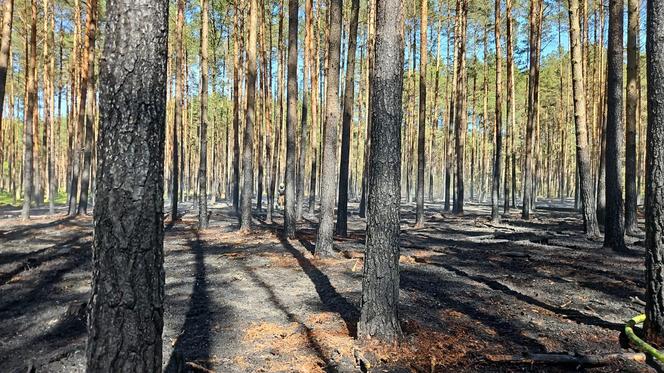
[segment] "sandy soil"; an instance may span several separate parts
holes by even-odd
[[[602,249],[601,242],[588,241],[581,235],[578,215],[567,208],[543,207],[530,222],[521,221],[516,210],[499,225],[490,225],[486,206],[468,205],[466,214],[460,217],[442,212],[437,205],[427,205],[427,227],[414,230],[413,206],[403,207],[400,316],[405,336],[400,346],[359,345],[353,338],[359,313],[363,258],[364,222],[355,215],[349,218],[350,238],[337,240],[338,259],[317,259],[311,253],[315,243],[315,218],[309,217],[299,225],[298,240],[280,239],[280,218],[270,227],[258,213],[255,234],[244,236],[237,234],[237,220],[225,204],[214,205],[210,229],[197,233],[194,213],[186,212],[181,222],[165,232],[166,299],[163,354],[165,372],[189,371],[196,365],[218,372],[358,372],[367,361],[371,371],[406,372],[571,371],[581,368],[573,366],[499,364],[488,361],[487,355],[537,353],[601,354],[630,351],[620,333],[625,321],[643,310],[637,298],[643,299],[643,246],[639,238],[629,238],[633,255],[620,255]],[[0,372],[24,372],[31,365],[39,372],[83,372],[85,353],[85,307],[89,292],[91,260],[91,219],[40,216],[25,225],[8,212],[0,223]],[[587,370],[602,372],[651,372],[649,365],[625,361]]]

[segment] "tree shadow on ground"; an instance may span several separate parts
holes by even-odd
[[[304,272],[314,285],[321,301],[327,310],[333,312],[338,313],[343,319],[346,324],[347,328],[353,337],[356,336],[357,324],[359,320],[359,312],[358,308],[344,297],[339,294],[326,275],[289,242],[289,240],[280,235],[279,238],[281,244],[297,261]]]
[[[212,319],[210,315],[213,311],[208,291],[208,280],[206,272],[205,251],[203,244],[197,232],[194,238],[187,243],[194,254],[195,264],[195,270],[193,287],[189,302],[188,310],[185,317],[185,321],[174,345],[173,351],[164,370],[167,373],[177,373],[189,371],[186,362],[193,362],[208,367],[211,350],[211,327]]]

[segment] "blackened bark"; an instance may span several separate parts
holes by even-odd
[[[571,53],[572,84],[574,101],[574,114],[576,133],[577,164],[579,171],[580,197],[581,197],[584,228],[586,235],[592,238],[599,237],[599,229],[597,219],[590,160],[590,151],[588,143],[586,105],[586,96],[583,75],[583,67],[579,11],[579,0],[569,0],[570,39]]]
[[[502,108],[503,104],[502,95],[502,63],[501,40],[501,0],[495,0],[495,38],[496,60],[496,80],[495,103],[495,119],[494,142],[494,159],[492,181],[492,205],[491,220],[497,223],[500,219],[499,205],[500,183],[502,160]],[[508,200],[507,193],[504,198]]]
[[[467,128],[466,97],[466,63],[465,59],[466,51],[467,17],[468,6],[466,0],[457,0],[457,17],[459,17],[459,26],[458,33],[455,40],[457,44],[457,53],[456,57],[457,63],[456,86],[457,84],[455,102],[455,132],[456,164],[454,198],[453,212],[456,214],[463,214],[464,210],[464,166],[465,144]]]
[[[539,41],[541,37],[541,28],[540,15],[542,12],[542,0],[532,0],[531,5],[529,18],[530,34],[529,32],[530,58],[528,92],[528,111],[526,128],[525,151],[525,157],[523,179],[522,218],[526,220],[530,218],[530,214],[533,203],[533,148],[535,141],[534,137],[535,133],[534,129],[538,116],[539,86],[539,68],[540,54]]]
[[[27,58],[28,64],[26,71],[26,83],[27,103],[25,113],[24,139],[23,176],[23,184],[24,198],[21,217],[24,221],[30,218],[30,207],[33,197],[33,140],[34,117],[32,114],[37,104],[36,69],[37,58],[36,53],[37,15],[36,0],[31,0],[31,19],[29,45],[30,46]]]
[[[298,10],[298,0],[289,0],[288,52],[287,77],[287,121],[286,130],[287,134],[286,149],[286,184],[285,199],[286,205],[284,215],[285,234],[290,238],[294,238],[296,230],[296,150],[297,100],[298,91],[297,82],[297,56]]]
[[[239,133],[240,111],[239,92],[241,83],[240,80],[240,48],[242,28],[240,20],[241,0],[234,0],[234,27],[233,40],[234,44],[233,77],[233,164],[232,201],[235,212],[239,212],[239,190],[240,186],[239,169],[239,159],[240,155],[239,142]]]
[[[243,172],[243,186],[241,204],[241,223],[240,230],[248,234],[252,229],[252,204],[254,177],[254,144],[254,126],[256,118],[256,91],[257,69],[256,57],[257,49],[258,7],[257,0],[250,0],[250,7],[248,44],[246,49],[247,55],[247,96],[246,100],[247,104],[245,125],[244,132],[242,168]]]
[[[420,0],[421,12],[420,39],[420,62],[419,105],[418,132],[417,168],[416,217],[416,227],[424,227],[424,188],[425,166],[425,145],[427,94],[426,74],[427,64],[427,39],[428,17],[428,0]]]
[[[352,0],[350,26],[346,67],[345,86],[343,109],[342,131],[341,142],[341,152],[339,178],[339,186],[337,216],[336,227],[336,234],[342,237],[347,237],[348,192],[351,128],[353,113],[355,86],[354,82],[355,72],[355,66],[359,9],[359,0]]]
[[[664,285],[662,281],[664,269],[664,120],[664,97],[660,94],[664,89],[664,1],[658,0],[647,1],[647,42],[646,53],[647,57],[648,95],[648,119],[646,181],[646,316],[645,330],[648,340],[660,345],[664,340]]]
[[[88,51],[87,56],[88,60],[82,62],[87,64],[87,85],[85,91],[86,97],[85,117],[85,135],[83,153],[83,166],[81,170],[81,188],[78,206],[78,214],[83,214],[87,213],[88,199],[91,168],[91,162],[93,142],[94,102],[95,98],[94,85],[94,79],[95,41],[97,22],[97,0],[87,0],[87,7],[86,34],[86,40],[85,44]]]
[[[172,138],[172,178],[171,201],[171,224],[174,224],[178,218],[179,184],[180,167],[178,158],[179,154],[178,143],[178,129],[182,127],[183,118],[182,113],[184,102],[183,92],[184,88],[183,63],[183,36],[185,0],[177,0],[176,40],[175,38],[176,58],[175,68],[176,82],[176,90],[174,112],[174,120]]]
[[[337,174],[336,169],[338,130],[340,120],[339,93],[340,54],[342,13],[342,0],[330,0],[329,7],[328,64],[326,90],[325,119],[324,128],[322,169],[321,178],[321,206],[319,224],[315,251],[317,256],[329,256],[333,254],[334,208],[335,203]]]
[[[163,255],[163,178],[166,100],[168,0],[108,0],[107,5],[105,43],[100,66],[100,126],[98,152],[96,203],[94,209],[93,276],[88,329],[87,372],[160,372],[162,368],[162,347],[164,280]]]
[[[639,114],[638,111],[640,71],[639,40],[639,24],[640,0],[628,0],[628,29],[627,52],[626,130],[625,184],[625,229],[628,234],[636,234],[639,232],[637,216],[638,189],[637,188],[637,151],[636,138]]]
[[[371,81],[373,98],[371,142],[371,157],[369,161],[368,206],[367,230],[360,320],[358,326],[358,338],[374,338],[388,342],[394,342],[402,335],[398,318],[400,209],[401,195],[401,138],[403,75],[403,25],[402,2],[398,0],[377,0],[374,78]]]
[[[198,182],[199,186],[198,195],[198,215],[199,229],[204,229],[208,227],[207,196],[207,147],[208,95],[208,0],[201,0],[201,35],[200,58],[201,64],[200,68],[201,78],[200,111],[200,126],[199,130],[200,144]]]
[[[606,171],[605,175],[606,195],[605,234],[604,247],[619,251],[626,251],[624,237],[625,232],[624,217],[624,205],[622,193],[621,162],[624,152],[623,143],[624,139],[623,110],[622,104],[623,100],[623,18],[624,4],[623,0],[609,0],[609,23],[607,59],[607,104],[608,108],[606,130]]]

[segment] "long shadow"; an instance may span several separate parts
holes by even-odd
[[[271,286],[264,281],[250,268],[243,265],[244,269],[255,283],[256,283],[267,291],[270,301],[287,317],[290,322],[294,322],[305,329],[307,341],[318,357],[325,362],[326,366],[323,368],[325,372],[334,373],[338,371],[335,367],[336,363],[326,356],[321,345],[315,339],[312,329],[302,322],[297,315],[291,312],[285,304],[283,304],[276,294]]]
[[[312,263],[284,237],[280,236],[279,240],[282,245],[295,259],[314,285],[321,301],[327,310],[333,312],[340,314],[352,336],[356,336],[357,324],[359,320],[359,311],[357,307],[351,303],[344,297],[339,294],[331,283],[328,277]]]
[[[519,300],[545,309],[560,315],[564,315],[567,318],[578,323],[589,325],[597,326],[618,331],[622,331],[623,325],[621,324],[613,323],[591,315],[588,315],[576,310],[551,305],[529,296],[511,289],[507,286],[493,279],[483,276],[470,274],[460,269],[453,266],[441,263],[430,263],[443,268],[458,275],[486,285],[492,289],[514,297]]]
[[[195,271],[193,288],[181,333],[176,340],[173,351],[164,372],[177,373],[186,371],[185,361],[195,361],[200,365],[206,366],[210,356],[211,330],[211,303],[208,292],[208,283],[205,264],[205,254],[203,245],[197,232],[196,237],[188,243],[194,254],[195,262]]]
[[[68,222],[74,219],[74,217],[68,216],[55,220],[46,223],[34,224],[29,225],[25,227],[13,230],[0,230],[0,241],[4,240],[6,241],[19,239],[31,234],[36,231],[57,226]]]
[[[481,297],[476,296],[478,290],[459,282],[446,280],[431,272],[408,268],[401,272],[401,289],[413,290],[433,298],[438,302],[437,308],[456,310],[477,321],[493,329],[499,335],[498,340],[507,341],[518,346],[524,346],[531,350],[546,351],[545,346],[535,339],[525,336],[521,333],[526,327],[521,322],[510,320],[499,314],[491,313],[492,308],[482,304]],[[454,296],[459,290],[473,295],[477,301],[467,302]],[[439,320],[439,327],[444,330],[450,326],[444,324],[447,320]]]
[[[35,268],[49,261],[70,255],[70,252],[56,252],[66,247],[78,243],[82,238],[89,235],[77,235],[65,241],[30,253],[22,254],[8,254],[0,256],[0,265],[7,264],[11,262],[18,262],[14,269],[7,272],[0,273],[0,285],[3,285],[22,272]],[[47,252],[57,251],[53,253],[42,255]]]

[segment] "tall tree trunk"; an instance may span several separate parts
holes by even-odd
[[[294,238],[296,230],[296,148],[297,102],[298,97],[297,66],[297,61],[298,13],[299,9],[298,0],[289,0],[288,52],[287,79],[287,124],[286,129],[287,135],[286,158],[286,191],[285,193],[286,205],[284,216],[285,232],[288,238]]]
[[[658,0],[647,1],[647,41],[646,45],[648,90],[648,120],[646,182],[646,312],[645,334],[648,340],[660,346],[664,343],[664,285],[662,281],[661,272],[664,265],[664,242],[662,238],[664,231],[664,151],[664,97],[660,94],[664,88],[664,1]]]
[[[10,53],[13,17],[13,10],[14,0],[5,0],[4,5],[3,12],[2,35],[2,39],[0,43],[0,147],[4,144],[3,140],[1,119],[3,118],[5,92]],[[3,156],[4,152],[0,150],[0,161],[0,165],[4,165],[4,160]]]
[[[56,153],[55,144],[54,97],[54,87],[53,83],[54,63],[54,55],[51,51],[54,43],[54,8],[49,0],[43,0],[44,16],[44,33],[45,37],[43,51],[43,56],[44,66],[43,70],[44,84],[43,92],[44,116],[44,122],[45,126],[48,130],[48,143],[47,166],[49,205],[49,214],[53,215],[55,212],[55,200],[57,195],[57,191],[55,173],[55,157]],[[1,133],[0,135],[0,153],[2,148]],[[0,164],[4,163],[0,155]],[[2,112],[0,108],[0,118],[2,118]],[[0,84],[4,87],[4,82],[0,82]],[[0,133],[2,132],[0,127]],[[0,62],[1,67],[2,61]]]
[[[424,227],[424,189],[425,167],[425,152],[427,109],[427,85],[426,81],[427,71],[427,56],[428,52],[427,47],[428,13],[428,0],[420,0],[421,13],[420,36],[420,40],[419,97],[418,141],[418,145],[417,182],[416,205],[416,221],[415,226],[419,228]]]
[[[511,197],[514,193],[515,186],[515,161],[512,161],[515,157],[516,150],[514,146],[514,139],[516,136],[516,107],[515,103],[516,99],[515,91],[514,50],[514,41],[513,0],[506,0],[506,33],[507,43],[506,47],[507,91],[507,124],[508,128],[507,133],[506,145],[510,150],[506,152],[505,158],[506,170],[505,174],[504,213],[509,213],[511,202]]]
[[[403,74],[403,49],[402,2],[397,0],[377,1],[376,18],[376,45],[375,54],[377,65],[374,76],[371,81],[374,107],[371,111],[373,127],[371,133],[371,157],[369,162],[367,238],[366,242],[360,320],[358,324],[358,338],[373,338],[393,343],[402,335],[398,317],[399,273],[399,250],[401,187],[400,173],[401,165],[401,137]]]
[[[534,131],[538,116],[539,84],[539,71],[540,51],[539,47],[540,29],[540,17],[542,5],[542,0],[533,0],[531,3],[529,19],[530,29],[529,37],[530,51],[530,61],[528,87],[528,111],[526,128],[525,147],[525,157],[523,177],[523,187],[522,218],[526,220],[530,218],[531,209],[533,201],[533,162],[533,148],[535,140]]]
[[[268,223],[273,223],[274,198],[277,182],[279,177],[278,173],[280,160],[281,142],[281,135],[283,128],[283,77],[284,47],[283,36],[283,26],[284,0],[280,0],[279,11],[278,36],[278,56],[277,99],[279,110],[277,117],[278,124],[275,125],[275,137],[271,163],[271,167],[270,184],[268,192],[268,207],[266,219]]]
[[[358,24],[359,10],[359,0],[352,0],[346,69],[344,98],[341,143],[341,153],[339,173],[339,186],[336,228],[336,234],[342,237],[347,237],[347,219],[349,180],[350,147],[351,135],[351,128],[353,116],[353,107],[355,103],[355,66]]]
[[[457,96],[458,82],[458,66],[459,62],[458,55],[458,44],[457,39],[459,39],[460,31],[461,17],[457,14],[454,27],[454,38],[453,59],[454,59],[452,71],[453,78],[451,82],[452,88],[452,93],[449,97],[448,133],[445,152],[446,151],[445,177],[444,184],[444,210],[449,212],[450,208],[452,172],[454,153],[453,139],[454,137],[454,127],[456,114],[455,99]]]
[[[340,120],[339,95],[340,52],[341,36],[342,12],[342,0],[330,0],[329,7],[328,63],[326,95],[322,169],[321,180],[321,208],[317,238],[315,250],[317,256],[329,256],[333,254],[334,206],[335,202],[337,177],[336,173],[338,129]]]
[[[239,159],[240,155],[239,136],[240,108],[240,68],[240,54],[242,49],[240,45],[242,37],[241,14],[241,0],[235,0],[234,5],[234,27],[233,38],[234,46],[233,75],[233,166],[233,176],[232,201],[235,212],[239,212],[239,200],[240,178]]]
[[[315,36],[313,18],[313,0],[305,0],[305,6],[306,24],[307,32],[311,35],[309,39],[309,46],[311,62],[309,63],[312,90],[310,102],[311,104],[311,116],[312,120],[310,128],[311,128],[310,142],[311,162],[309,193],[309,213],[314,215],[316,205],[315,201],[316,197],[316,185],[318,162],[318,147],[319,143],[318,139],[319,125],[319,107],[318,103],[319,91],[319,61],[317,37]]]
[[[364,160],[362,180],[362,187],[361,198],[359,208],[359,216],[366,219],[366,210],[368,179],[368,169],[369,165],[371,144],[370,145],[371,138],[372,108],[373,104],[372,83],[374,77],[375,47],[375,36],[376,0],[369,0],[367,35],[368,50],[367,57],[367,119],[365,140],[366,140],[364,155]]]
[[[580,33],[579,0],[569,0],[570,38],[574,104],[574,116],[576,128],[576,137],[577,159],[579,174],[580,194],[582,203],[584,228],[585,232],[588,237],[595,238],[599,236],[599,229],[597,220],[590,161],[590,151],[588,143],[586,108],[586,94],[583,76],[581,42]]]
[[[95,40],[97,20],[97,0],[87,0],[86,38],[85,45],[87,61],[82,62],[87,64],[87,71],[84,68],[83,72],[87,72],[86,90],[81,92],[81,96],[86,95],[85,116],[81,111],[81,118],[85,118],[85,135],[83,153],[83,167],[81,171],[81,191],[78,206],[78,214],[83,214],[87,213],[88,195],[90,180],[92,147],[94,135],[93,131],[94,115],[94,102],[95,98],[94,85]]]
[[[24,134],[23,181],[24,200],[21,217],[24,221],[30,219],[30,207],[34,192],[33,187],[33,136],[34,118],[33,113],[37,104],[36,70],[37,58],[36,48],[37,44],[36,40],[37,36],[37,13],[36,0],[31,0],[31,17],[29,43],[26,44],[29,46],[27,59],[28,63],[26,70],[26,89],[27,103],[24,114],[25,119]]]
[[[254,127],[256,119],[256,93],[257,65],[256,61],[258,21],[258,7],[257,0],[250,0],[249,28],[248,45],[246,49],[247,55],[247,105],[243,144],[243,157],[242,161],[243,179],[243,186],[241,204],[241,222],[240,231],[246,233],[252,232],[252,201],[254,178],[253,164],[254,152]]]
[[[463,214],[464,210],[464,185],[465,141],[467,129],[466,94],[467,89],[466,80],[466,60],[465,62],[466,48],[467,17],[468,5],[466,0],[457,0],[457,17],[459,17],[459,25],[458,34],[455,36],[457,45],[457,53],[456,57],[457,63],[456,85],[455,124],[456,169],[455,180],[456,184],[453,211],[456,214]]]
[[[87,358],[87,371],[142,371],[159,372],[162,368],[162,348],[164,281],[163,255],[163,175],[165,126],[168,2],[163,0],[108,0],[107,5],[105,43],[100,71],[100,111],[101,115],[99,160],[97,168],[97,194],[94,212],[93,275],[88,331]],[[133,66],[132,71],[125,68],[129,65]]]
[[[207,132],[208,110],[208,10],[208,0],[201,0],[201,19],[200,38],[201,42],[200,49],[200,68],[201,80],[200,103],[200,126],[199,130],[200,144],[198,182],[199,186],[198,195],[198,215],[199,229],[204,229],[208,227],[207,188]],[[255,64],[255,45],[254,47],[254,66]],[[252,7],[254,4],[256,0],[252,0]]]
[[[640,26],[639,24],[640,0],[628,0],[628,29],[627,52],[627,71],[626,136],[625,181],[625,229],[628,234],[638,234],[639,230],[638,226],[637,211],[638,198],[637,179],[637,151],[636,138],[639,112],[638,111],[640,70],[639,36]]]
[[[499,203],[501,170],[502,162],[502,108],[503,104],[502,95],[502,62],[501,39],[501,0],[495,0],[495,39],[496,61],[495,118],[494,141],[494,158],[492,184],[492,204],[491,221],[496,222],[500,221]],[[507,194],[504,198],[507,199]]]
[[[176,53],[175,64],[176,86],[172,140],[172,160],[171,158],[173,172],[172,176],[171,205],[171,220],[170,224],[174,224],[178,219],[179,185],[179,180],[181,171],[179,162],[180,150],[178,146],[178,129],[183,128],[183,114],[182,112],[184,104],[184,73],[183,64],[184,54],[183,37],[185,0],[177,0],[177,14],[175,36],[175,43]],[[184,139],[179,140],[184,141]]]
[[[624,239],[625,229],[621,174],[621,162],[624,152],[623,142],[624,136],[624,129],[622,117],[623,111],[623,27],[624,23],[623,18],[624,5],[623,0],[609,0],[609,23],[607,61],[607,107],[608,105],[606,132],[606,206],[604,247],[619,251],[627,250]]]

